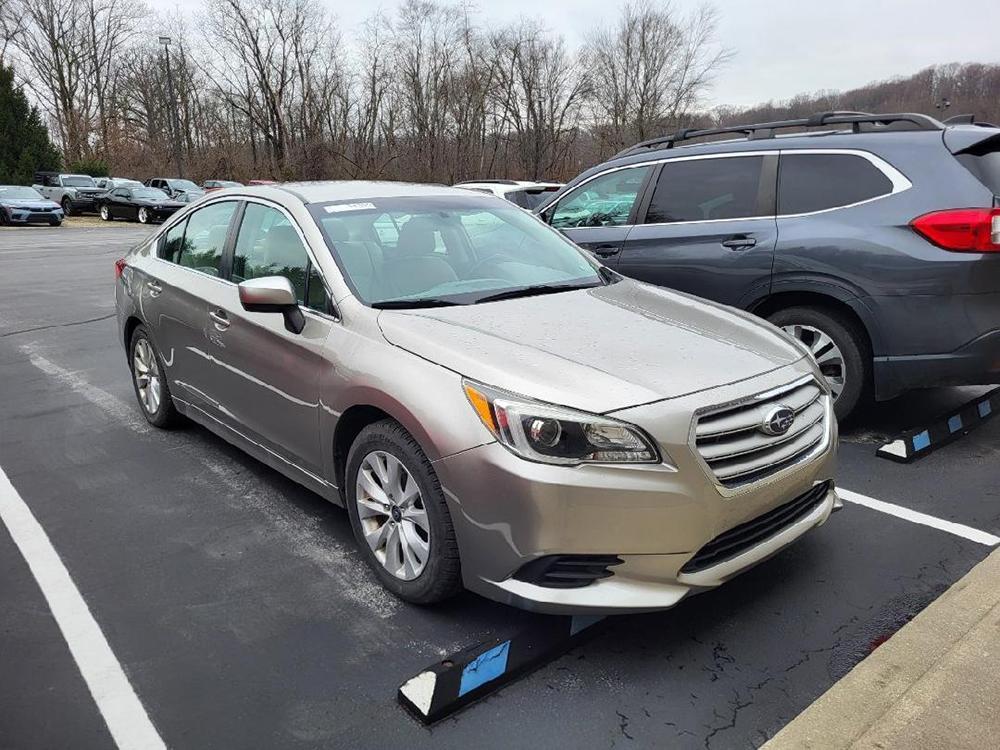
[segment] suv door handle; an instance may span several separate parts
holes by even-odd
[[[151,296],[155,297],[162,293],[162,287],[159,283],[152,281],[148,281],[146,285],[148,290],[150,291]]]
[[[231,324],[231,322],[226,315],[224,311],[219,310],[217,311],[210,311],[209,316],[219,331],[226,330]]]
[[[745,236],[738,236],[722,241],[722,246],[732,250],[741,250],[750,248],[756,245],[756,238]]]
[[[622,248],[618,245],[605,244],[603,245],[598,245],[592,248],[595,255],[602,258],[608,258],[618,254]]]

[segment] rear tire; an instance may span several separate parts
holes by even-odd
[[[113,221],[113,217],[107,204],[102,204],[99,210],[100,218],[104,221]]]
[[[415,604],[429,604],[443,601],[462,590],[461,571],[458,547],[446,500],[433,467],[413,437],[398,423],[388,419],[367,426],[359,434],[349,451],[345,476],[345,494],[353,531],[362,555],[384,587],[402,599]],[[418,530],[406,509],[415,510],[422,518],[420,539],[413,540],[422,547],[426,545],[425,559],[419,572],[415,577],[403,570],[392,571],[392,560],[406,560],[406,550],[393,546],[404,542]],[[371,470],[373,460],[394,459],[405,471],[406,477],[400,494],[400,483],[384,480]],[[367,475],[362,481],[374,479],[377,486],[372,494],[358,488],[359,476],[363,470]],[[419,493],[409,504],[406,498],[415,488]],[[381,503],[373,500],[376,495],[385,501],[385,512]],[[416,545],[402,545],[415,550]]]
[[[872,356],[866,335],[853,320],[833,310],[813,307],[791,307],[774,313],[767,318],[771,323],[781,328],[811,349],[835,395],[834,407],[837,418],[842,421],[848,418],[858,406],[869,401],[873,376]]]
[[[134,389],[141,411],[149,423],[159,428],[171,428],[181,422],[181,418],[174,405],[167,381],[164,364],[144,325],[139,324],[134,330],[129,344],[129,363]]]

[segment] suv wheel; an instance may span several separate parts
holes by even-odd
[[[846,419],[867,396],[872,378],[872,360],[865,337],[853,321],[831,310],[807,307],[793,307],[773,313],[768,320],[794,337],[809,348],[832,391],[836,416],[841,420]]]
[[[72,203],[68,197],[64,197],[61,203],[65,218],[72,215]]]
[[[383,420],[363,429],[352,446],[348,455],[345,484],[348,510],[355,537],[365,559],[384,587],[410,603],[427,604],[441,601],[461,591],[460,561],[456,539],[445,498],[433,468],[420,447],[408,432],[393,420]]]
[[[156,427],[165,428],[175,425],[180,417],[174,406],[167,382],[162,361],[144,326],[139,324],[133,332],[129,348],[129,357],[135,393],[143,413],[147,420]]]

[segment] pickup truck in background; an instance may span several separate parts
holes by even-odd
[[[103,189],[98,186],[93,178],[87,175],[47,172],[37,172],[35,176],[33,187],[46,198],[60,204],[66,217],[79,213],[96,211],[95,197],[104,193]]]

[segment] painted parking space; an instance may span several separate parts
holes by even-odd
[[[136,410],[113,320],[100,318],[109,309],[113,258],[137,239],[133,231],[119,227],[92,247],[76,239],[72,249],[0,258],[0,465],[51,542],[159,735],[168,747],[204,746],[249,747],[384,747],[387,742],[411,747],[612,746],[744,747],[762,742],[990,551],[986,544],[850,502],[821,529],[718,590],[692,598],[669,612],[617,618],[603,632],[536,671],[428,730],[395,703],[398,686],[436,660],[476,643],[509,639],[540,619],[467,594],[434,610],[403,605],[381,590],[355,551],[346,515],[195,426],[167,434],[149,428]],[[867,424],[845,431],[839,482],[865,496],[993,535],[1000,533],[994,476],[1000,420],[908,467],[875,459],[876,437],[865,432],[909,427],[880,409]],[[42,670],[7,650],[0,653],[0,671],[29,695],[64,692],[64,729],[111,744],[97,708],[27,566],[0,567],[0,590],[21,592],[11,627],[36,630],[51,666]],[[0,714],[0,737],[15,737],[14,746],[33,747],[46,713],[21,700]],[[957,394],[937,392],[907,407],[932,413]],[[63,229],[39,229],[37,244],[56,247]],[[2,537],[4,560],[18,558],[12,541]],[[41,276],[47,294],[29,294]],[[2,232],[0,250],[14,247]]]

